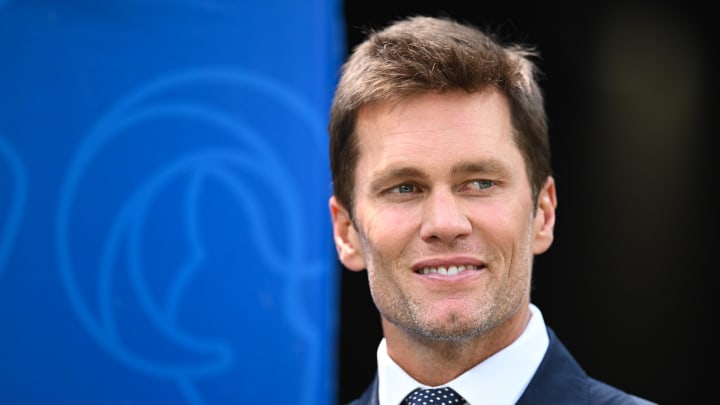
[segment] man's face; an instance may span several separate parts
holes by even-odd
[[[372,296],[387,328],[394,328],[407,334],[435,339],[462,339],[478,335],[508,321],[528,302],[533,254],[543,253],[551,245],[555,203],[554,183],[549,179],[539,196],[538,211],[535,215],[525,163],[513,139],[509,107],[504,96],[494,88],[478,93],[453,92],[415,96],[393,107],[383,104],[365,106],[360,111],[357,122],[359,160],[355,172],[355,211],[353,217],[333,198],[330,203],[336,242],[341,262],[352,271],[367,269]]]

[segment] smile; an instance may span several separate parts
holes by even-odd
[[[446,275],[450,276],[459,274],[467,270],[477,270],[479,266],[469,265],[461,265],[457,266],[451,265],[453,266],[445,267],[441,266],[435,267],[426,267],[421,269],[416,272],[419,274],[433,274]]]

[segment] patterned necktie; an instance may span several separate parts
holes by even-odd
[[[413,391],[406,397],[402,403],[402,405],[458,405],[467,404],[466,400],[451,388],[447,387],[440,387],[442,388],[417,389]]]

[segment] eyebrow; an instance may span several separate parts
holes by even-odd
[[[397,178],[414,179],[427,179],[429,176],[418,168],[403,166],[381,171],[370,181],[370,189],[374,192],[378,192],[385,188],[388,184],[394,182]]]
[[[464,162],[457,165],[452,168],[452,175],[458,175],[474,173],[499,173],[501,174],[506,173],[507,169],[503,163],[494,159],[488,159],[481,162]]]

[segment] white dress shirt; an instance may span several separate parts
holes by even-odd
[[[530,303],[531,317],[526,328],[516,341],[443,386],[450,386],[472,405],[478,404],[509,405],[515,404],[524,391],[542,360],[549,344],[546,326],[541,311],[534,305]],[[398,405],[412,391],[417,388],[432,388],[418,382],[409,375],[388,356],[385,338],[380,342],[377,352],[379,405]]]

